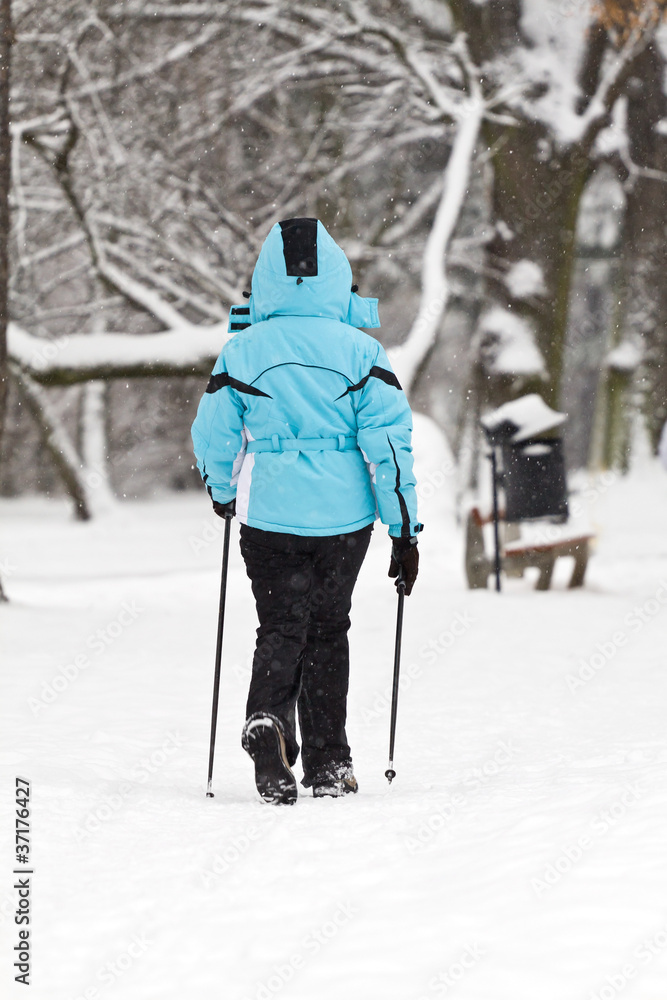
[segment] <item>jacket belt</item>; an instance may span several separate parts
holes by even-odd
[[[346,436],[342,434],[335,437],[325,438],[280,438],[276,433],[270,438],[247,441],[247,453],[266,452],[280,453],[286,451],[353,451],[358,449],[356,436]]]

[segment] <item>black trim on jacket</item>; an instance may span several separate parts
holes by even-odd
[[[390,447],[396,468],[396,480],[394,490],[397,496],[401,515],[402,526],[401,531],[401,537],[411,537],[409,512],[404,498],[400,491],[400,469],[396,457],[396,453],[392,443],[388,435],[386,436]]]
[[[361,381],[354,385],[348,387],[337,399],[342,398],[349,393],[362,389],[371,377],[377,378],[389,385],[399,390],[403,389],[402,388],[395,374],[390,371],[377,366],[373,366],[368,373]]]
[[[212,375],[206,388],[205,392],[211,394],[216,392],[222,388],[228,386],[240,392],[257,396],[262,396],[268,398],[272,398],[266,393],[255,387],[242,382],[230,376],[227,372]]]

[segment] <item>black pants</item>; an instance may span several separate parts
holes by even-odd
[[[310,785],[315,772],[327,766],[351,761],[345,729],[349,670],[348,630],[352,593],[371,538],[372,524],[349,534],[330,536],[303,536],[267,531],[241,525],[240,546],[256,602],[259,624],[246,715],[266,712],[278,718],[283,728],[290,765],[296,761],[300,749],[296,737],[295,710],[298,706],[305,785]]]

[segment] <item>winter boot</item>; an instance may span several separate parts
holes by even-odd
[[[312,779],[313,797],[340,797],[358,791],[358,785],[354,776],[351,763],[332,764],[318,771]]]
[[[297,783],[288,763],[284,738],[281,726],[277,719],[267,714],[256,714],[247,719],[242,736],[242,745],[255,764],[255,783],[260,796],[267,802],[274,804],[294,804],[297,799]]]

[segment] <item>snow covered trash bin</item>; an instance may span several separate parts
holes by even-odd
[[[568,521],[568,497],[562,438],[556,432],[568,417],[553,410],[535,393],[507,403],[482,418],[480,422],[489,444],[492,467],[493,513],[484,513],[479,506],[471,507],[466,522],[466,572],[469,588],[487,588],[489,574],[496,573],[496,589],[500,590],[500,573],[502,569],[508,576],[522,576],[526,567],[538,567],[539,573],[536,588],[544,591],[550,586],[556,559],[561,556],[573,556],[574,566],[568,586],[577,588],[583,584],[593,534],[580,533],[575,536],[559,528]],[[519,523],[541,521],[551,524],[548,537],[523,538]],[[494,559],[485,553],[484,526],[494,523]]]

